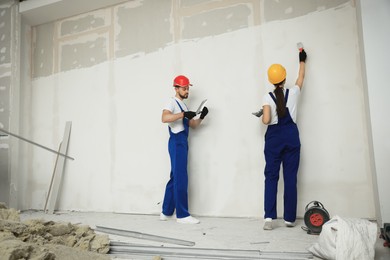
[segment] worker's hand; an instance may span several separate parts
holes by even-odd
[[[192,111],[187,111],[185,112],[184,113],[184,117],[189,119],[190,120],[197,115],[196,114],[196,113]]]
[[[303,48],[301,52],[299,52],[299,61],[301,62],[305,62],[307,57],[307,55],[304,49]]]
[[[200,117],[200,119],[204,119],[205,117],[208,113],[208,108],[206,107],[205,106],[202,110]]]

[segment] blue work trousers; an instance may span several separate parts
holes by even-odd
[[[297,175],[299,166],[300,154],[300,144],[299,133],[297,125],[293,122],[287,108],[287,115],[283,118],[279,120],[278,124],[273,125],[269,125],[265,137],[265,146],[264,151],[266,163],[264,174],[265,174],[265,200],[264,207],[265,213],[264,217],[275,219],[277,218],[277,194],[280,166],[282,163],[283,167],[284,189],[284,221],[294,222],[296,220],[297,202]]]
[[[188,209],[188,175],[187,171],[188,153],[188,145],[187,136],[184,130],[176,134],[171,134],[168,147],[170,156],[171,164],[170,180],[167,182],[162,210],[164,215],[171,216],[174,212],[175,208],[177,218],[182,218],[186,217],[190,215]]]

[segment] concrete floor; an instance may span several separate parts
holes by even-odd
[[[185,248],[192,254],[194,248],[220,249],[219,254],[222,252],[230,257],[234,254],[240,255],[240,253],[232,250],[243,250],[241,256],[237,256],[238,259],[308,259],[307,255],[303,258],[298,255],[302,252],[307,253],[307,248],[317,241],[318,236],[308,234],[302,230],[303,220],[299,219],[295,228],[286,228],[282,220],[278,220],[274,223],[276,227],[271,231],[262,230],[263,220],[252,218],[222,218],[200,217],[201,223],[196,225],[180,224],[173,219],[166,221],[160,221],[157,215],[118,214],[112,213],[58,212],[52,215],[45,214],[41,211],[25,211],[20,214],[22,221],[29,219],[40,219],[85,224],[93,228],[99,226],[131,231],[163,237],[195,242],[195,246],[191,247],[168,243],[152,241],[152,240],[113,235],[109,236],[112,241],[119,241],[129,243],[133,246],[144,245],[148,250],[154,246],[170,251]],[[383,247],[384,240],[378,238],[375,247],[375,260],[381,260],[390,259],[390,249]],[[136,255],[112,255],[112,259],[154,259],[153,254],[140,253]],[[218,257],[203,258],[198,256],[174,256],[166,257],[161,254],[163,259],[222,259]],[[265,252],[265,256],[257,257],[249,256],[254,250]],[[211,255],[214,251],[201,251]],[[274,255],[282,252],[294,252],[290,253],[284,253],[279,256]],[[248,253],[248,258],[242,257]],[[316,256],[311,259],[320,259]],[[223,259],[234,259],[229,257]]]

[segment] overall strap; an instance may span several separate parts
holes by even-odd
[[[287,104],[289,93],[289,89],[286,89],[285,100],[285,104]],[[271,92],[269,92],[269,94],[275,103],[276,105],[277,103],[276,99],[273,93]]]
[[[175,99],[175,100],[182,112],[185,112],[179,102]]]
[[[183,122],[184,129],[187,137],[188,137],[189,129],[189,119],[188,119],[184,117],[182,120]],[[179,102],[175,99],[175,100],[182,112],[185,112]],[[189,109],[186,106],[187,110]]]
[[[275,103],[276,105],[277,103],[276,99],[272,92],[269,92],[269,94]]]
[[[289,89],[286,89],[285,100],[285,104],[287,104],[289,93]]]

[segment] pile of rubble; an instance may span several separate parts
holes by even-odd
[[[57,223],[52,221],[36,220],[28,220],[22,223],[20,220],[19,212],[14,209],[8,209],[4,203],[0,203],[0,260],[23,259],[45,260],[62,259],[68,259],[105,260],[111,258],[106,255],[110,248],[110,242],[108,236],[96,234],[89,226],[83,225],[74,225],[70,223]]]

